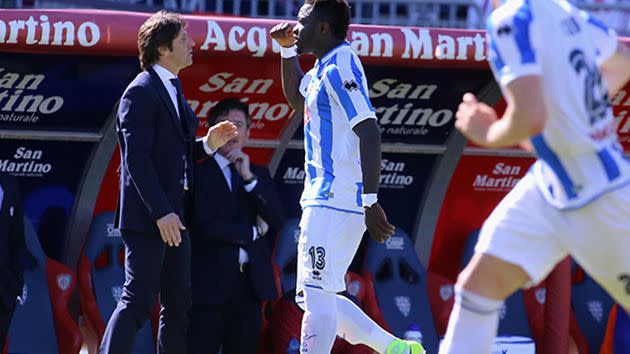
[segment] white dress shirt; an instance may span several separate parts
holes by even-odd
[[[172,103],[178,116],[180,115],[179,110],[177,99],[177,89],[170,80],[173,78],[177,78],[178,77],[165,68],[159,65],[160,64],[155,64],[153,67],[165,87],[166,88]]]
[[[232,191],[231,178],[231,171],[229,167],[231,162],[220,154],[214,154],[213,156],[215,160],[220,168],[225,178],[227,184],[231,192]],[[239,247],[239,263],[243,264],[248,262],[248,256],[247,252],[243,249]],[[248,184],[244,185],[244,189],[248,192],[250,192],[254,189],[257,184],[256,179],[254,181]],[[257,228],[254,225],[252,228],[252,239],[255,240],[258,238]]]
[[[179,109],[177,99],[177,89],[170,80],[173,78],[178,78],[173,73],[158,64],[154,64],[153,68],[162,82],[168,93],[172,103],[179,118]],[[197,141],[203,141],[203,147],[205,151],[208,155],[212,155],[216,152],[210,148],[208,144],[207,135],[202,138],[197,139]]]

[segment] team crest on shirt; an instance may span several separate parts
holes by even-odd
[[[411,306],[410,298],[406,296],[396,296],[395,298],[394,296],[394,301],[397,307],[401,313],[404,317],[408,317],[410,312]]]
[[[352,79],[344,82],[343,87],[345,91],[351,92],[359,89],[359,86],[357,82],[353,79]]]

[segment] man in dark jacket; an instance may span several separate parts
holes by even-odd
[[[24,220],[22,204],[22,200],[16,179],[8,175],[0,174],[0,352],[4,347],[12,316],[16,307],[17,296],[21,295],[23,287],[24,257],[25,253]]]
[[[117,112],[117,132],[121,155],[120,194],[115,226],[120,229],[125,245],[125,282],[122,296],[108,323],[99,352],[103,354],[130,354],[138,331],[148,319],[159,292],[161,306],[157,348],[159,354],[186,354],[187,311],[190,305],[190,241],[187,229],[193,180],[192,168],[195,152],[195,138],[198,120],[183,96],[181,82],[177,76],[180,70],[192,64],[192,52],[195,42],[188,36],[186,21],[178,14],[161,11],[151,17],[139,28],[138,41],[142,71],[124,91]],[[215,150],[236,135],[236,127],[227,123],[209,131],[201,149]]]
[[[280,230],[283,220],[280,202],[267,169],[251,164],[249,156],[242,150],[249,132],[250,119],[247,105],[236,99],[227,99],[218,103],[209,116],[208,121],[211,126],[223,121],[230,121],[237,127],[238,136],[227,143],[213,156],[197,161],[195,168],[194,205],[194,217],[192,233],[192,293],[193,303],[190,311],[189,352],[197,354],[217,353],[222,346],[222,354],[251,354],[255,353],[262,321],[261,301],[276,298],[277,294],[271,263],[271,253],[274,240],[269,230]]]

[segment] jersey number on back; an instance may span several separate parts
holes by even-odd
[[[590,126],[607,117],[607,112],[609,105],[609,101],[607,92],[603,84],[601,74],[599,70],[596,66],[590,64],[587,60],[584,52],[578,49],[574,49],[570,54],[569,58],[571,65],[578,74],[584,73],[584,102],[590,121]]]

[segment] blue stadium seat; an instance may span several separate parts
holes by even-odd
[[[276,276],[279,277],[282,292],[283,296],[296,288],[297,267],[297,246],[300,233],[299,219],[288,219],[279,234],[273,258],[274,266],[276,272]]]
[[[125,280],[123,260],[120,256],[124,249],[123,241],[119,231],[113,228],[114,212],[104,212],[95,217],[90,228],[86,245],[80,261],[80,281],[82,308],[85,314],[96,330],[99,341],[103,338],[104,325],[109,318],[122,294],[122,286]],[[151,325],[151,321],[147,321],[138,333],[133,351],[134,354],[155,353],[155,338]]]
[[[422,334],[422,344],[431,352],[436,352],[438,347],[438,339],[433,320],[427,292],[427,274],[416,253],[408,235],[398,227],[395,235],[382,244],[370,239],[367,246],[362,272],[366,282],[367,291],[365,305],[367,313],[379,323],[385,326],[396,336],[403,337],[405,332],[413,325],[418,325]]]
[[[67,310],[67,302],[75,286],[75,276],[68,267],[46,257],[30,220],[25,217],[25,237],[27,252],[25,262],[24,285],[22,294],[19,298],[9,333],[9,353],[66,354],[78,354],[82,341],[78,325],[72,318]]]
[[[506,339],[497,339],[497,344],[501,343],[502,346],[521,345],[529,347],[533,347],[532,332],[529,325],[527,312],[523,295],[523,291],[519,290],[506,300],[503,307],[500,312],[500,319],[498,331],[498,337],[520,337],[529,339],[529,341],[525,339],[519,339],[511,342]],[[468,264],[474,253],[474,249],[479,236],[479,229],[472,231],[465,242],[461,263],[462,270]]]
[[[588,275],[585,272],[583,278],[579,281],[574,283],[572,287],[572,305],[578,324],[588,343],[590,353],[595,354],[599,352],[605,334],[608,315],[614,303],[611,297]],[[578,267],[574,262],[573,267],[576,272]]]

